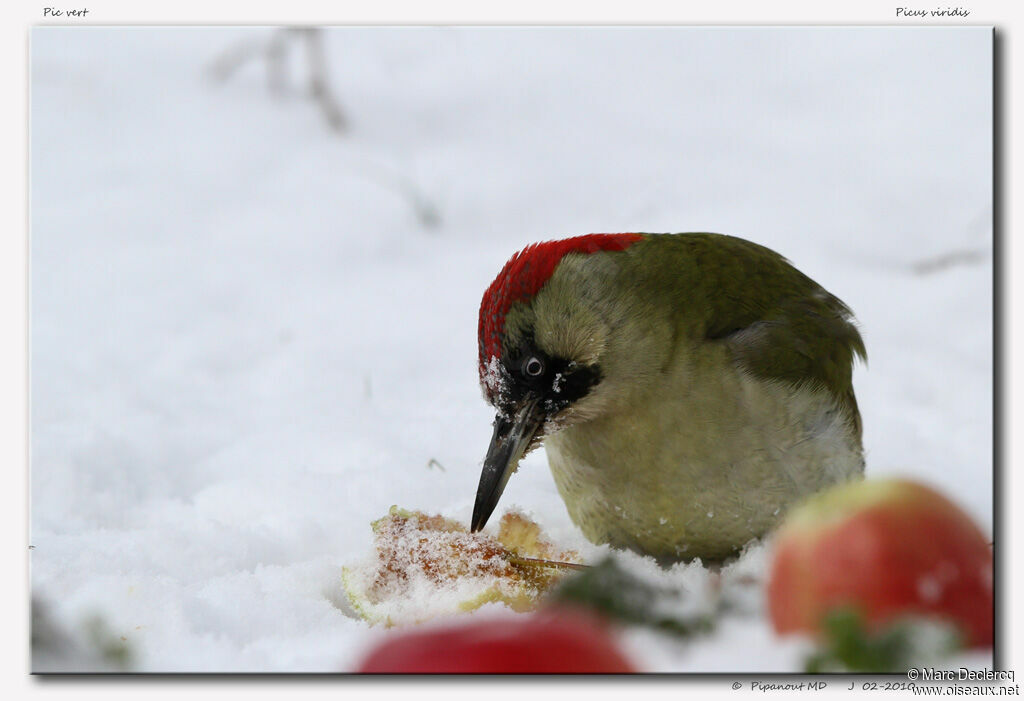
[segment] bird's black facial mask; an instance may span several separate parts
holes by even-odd
[[[477,493],[471,525],[471,532],[481,531],[494,510],[512,473],[516,470],[521,458],[543,439],[556,416],[574,402],[587,394],[600,380],[600,370],[595,366],[582,366],[570,361],[549,358],[530,343],[525,343],[517,354],[502,358],[500,386],[495,402],[498,413],[494,423],[494,432],[485,458]]]

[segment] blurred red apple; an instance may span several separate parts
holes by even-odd
[[[972,520],[952,502],[929,487],[907,481],[891,479],[856,482],[832,488],[793,510],[778,533],[768,588],[769,614],[777,632],[818,632],[827,612],[842,607],[856,608],[869,626],[876,626],[900,617],[912,615],[935,616],[959,626],[969,647],[991,647],[993,643],[993,559],[988,541]]]
[[[397,632],[372,650],[356,670],[360,673],[523,674],[610,674],[637,672],[617,649],[606,628],[591,617],[577,612],[559,611],[512,618],[505,617],[482,619],[478,617],[467,623],[407,632]]]

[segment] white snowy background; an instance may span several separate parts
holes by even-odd
[[[983,28],[590,28],[353,28],[324,33],[331,83],[350,124],[345,134],[333,132],[303,90],[308,67],[297,43],[286,58],[288,90],[278,96],[268,90],[265,61],[253,57],[225,82],[212,81],[209,68],[224,53],[271,39],[270,28],[36,28],[31,33],[30,205],[31,583],[54,626],[85,640],[94,617],[130,650],[132,669],[143,671],[345,671],[381,633],[350,617],[340,592],[339,569],[371,551],[370,523],[394,504],[468,521],[492,418],[476,384],[476,316],[481,293],[512,252],[533,241],[591,232],[717,231],[749,238],[779,251],[854,309],[867,345],[870,363],[855,370],[869,475],[899,474],[925,480],[951,495],[992,533],[992,274],[991,31]],[[685,645],[635,631],[624,642],[641,667],[653,671],[797,671],[803,648],[774,639],[766,620],[729,620],[711,637]],[[581,543],[554,488],[542,450],[526,458],[498,509],[520,505],[564,545]],[[763,568],[763,548],[749,567]]]

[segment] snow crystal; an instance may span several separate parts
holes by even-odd
[[[507,391],[508,383],[507,372],[499,358],[491,356],[486,365],[482,379],[486,391],[486,395],[491,396],[498,396],[502,395]]]
[[[941,598],[943,587],[942,583],[935,577],[929,576],[921,576],[917,582],[917,590],[918,594],[923,601],[927,603],[935,603]]]

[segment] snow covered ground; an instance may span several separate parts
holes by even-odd
[[[72,636],[87,639],[93,617],[130,651],[132,669],[144,671],[332,671],[349,669],[379,632],[350,617],[340,592],[339,569],[370,552],[370,523],[395,504],[468,521],[492,417],[476,385],[476,315],[481,293],[511,253],[536,240],[600,231],[715,231],[743,236],[776,249],[852,307],[862,327],[870,362],[855,373],[870,475],[902,474],[928,481],[952,495],[992,532],[992,273],[991,32],[983,28],[727,28],[404,28],[331,30],[324,36],[332,83],[351,126],[335,134],[300,89],[307,68],[298,45],[287,58],[290,89],[277,97],[268,90],[263,60],[251,59],[224,83],[212,81],[208,67],[228,51],[272,37],[267,28],[34,28],[31,38],[31,587],[55,624]],[[626,641],[646,669],[689,671],[797,671],[800,643],[778,642],[761,619],[732,620],[702,643],[680,644],[641,632]],[[566,546],[580,545],[539,450],[525,460],[498,509],[520,505]]]

